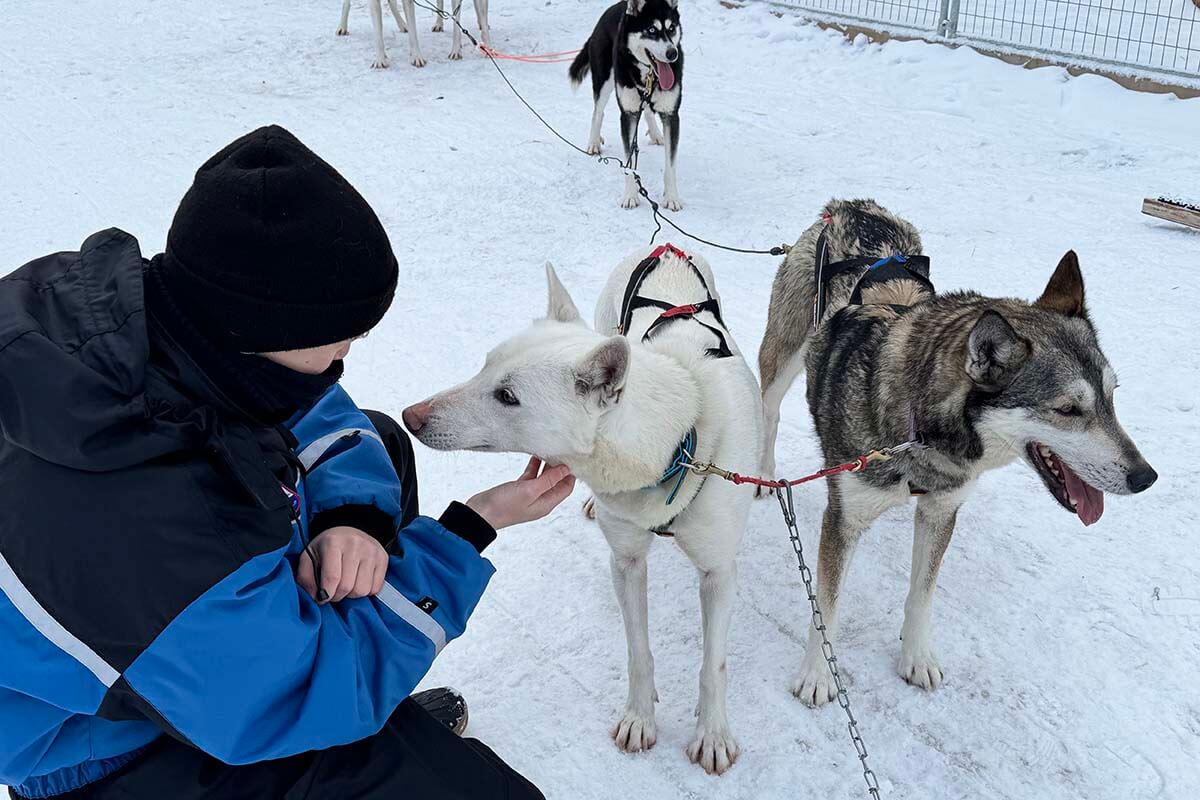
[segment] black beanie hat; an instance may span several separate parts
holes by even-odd
[[[233,141],[199,168],[173,219],[163,257],[155,262],[159,277],[170,298],[204,336],[220,348],[249,353],[292,350],[329,344],[363,334],[381,320],[392,301],[399,271],[387,235],[371,207],[341,175],[284,128],[269,125]]]

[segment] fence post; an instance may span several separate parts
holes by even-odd
[[[936,31],[938,35],[944,36],[948,21],[948,9],[950,0],[940,0],[938,13]]]
[[[942,12],[942,17],[939,24],[939,33],[946,38],[952,38],[957,35],[960,4],[961,0],[942,0],[941,4]]]

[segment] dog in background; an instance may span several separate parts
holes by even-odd
[[[416,30],[415,15],[415,3],[411,0],[401,0],[404,7],[404,20],[400,15],[396,0],[386,0],[401,33],[408,33],[411,65],[422,68],[427,63],[421,52]],[[376,48],[376,57],[371,66],[377,69],[388,68],[389,62],[384,43],[383,31],[382,0],[366,0],[371,15]],[[450,60],[462,60],[462,31],[458,24],[460,18],[461,0],[452,0],[453,34],[452,48],[448,56]],[[474,0],[475,10],[483,44],[490,45],[490,31],[487,17],[489,0]],[[348,35],[348,23],[351,0],[343,0],[340,23],[336,33],[340,36]],[[439,33],[443,30],[443,0],[437,0],[437,16],[432,30]]]
[[[586,43],[568,69],[572,85],[578,86],[591,71],[594,104],[591,129],[587,149],[589,154],[600,154],[602,145],[601,129],[606,104],[615,90],[621,115],[621,131],[626,163],[630,159],[640,120],[645,111],[650,140],[657,145],[666,143],[663,207],[676,212],[683,207],[677,188],[675,166],[679,136],[679,110],[682,98],[683,58],[678,0],[628,0],[614,4],[603,13]],[[627,176],[622,207],[635,208],[641,203],[634,177]],[[659,131],[654,114],[661,115],[663,129]]]
[[[1054,500],[1089,526],[1103,514],[1105,492],[1131,495],[1148,489],[1158,477],[1117,420],[1112,400],[1118,379],[1100,348],[1084,302],[1084,283],[1075,252],[1065,254],[1037,301],[988,298],[973,292],[933,293],[916,228],[869,200],[831,202],[785,258],[775,278],[766,332],[759,355],[765,413],[765,466],[772,475],[781,400],[801,370],[807,373],[807,398],[826,463],[844,463],[872,450],[916,439],[925,444],[860,473],[841,474],[828,481],[828,501],[821,530],[817,592],[830,639],[838,628],[840,589],[858,537],[882,512],[917,496],[910,591],[905,606],[898,672],[907,682],[930,690],[944,679],[930,637],[931,603],[939,567],[954,530],[957,511],[981,474],[1021,458],[1035,471]],[[807,652],[793,690],[805,702],[816,706],[835,698],[835,687],[823,656],[820,633],[810,627]],[[813,320],[818,296],[824,299],[822,314]]]
[[[404,423],[420,442],[438,449],[529,453],[551,464],[564,463],[595,493],[598,522],[612,550],[611,570],[627,638],[629,687],[625,711],[611,734],[619,748],[630,753],[648,749],[656,743],[654,664],[649,645],[647,554],[657,535],[671,537],[697,567],[704,637],[696,731],[686,753],[709,773],[723,773],[740,753],[727,721],[726,701],[728,632],[736,593],[736,553],[746,525],[753,494],[730,483],[693,474],[681,465],[685,460],[712,461],[749,474],[760,461],[761,417],[757,383],[722,319],[711,268],[702,259],[666,246],[633,254],[613,271],[597,305],[594,330],[588,327],[550,265],[548,316],[493,349],[478,375],[403,411]]]

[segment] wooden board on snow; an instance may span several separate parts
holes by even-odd
[[[1155,217],[1195,228],[1200,230],[1200,207],[1195,206],[1184,202],[1161,197],[1155,199],[1145,198],[1142,209],[1143,213]]]

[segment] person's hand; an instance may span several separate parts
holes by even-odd
[[[341,601],[346,598],[357,598],[376,595],[383,587],[389,561],[387,553],[379,542],[364,532],[353,527],[339,526],[324,531],[311,541],[309,549],[316,553],[320,566],[320,587],[316,584],[312,561],[307,551],[301,554],[297,574],[297,583],[309,594],[321,603]]]
[[[574,490],[575,478],[566,466],[561,465],[542,469],[543,463],[536,457],[532,457],[522,475],[517,480],[505,483],[479,493],[468,500],[465,504],[497,530],[514,525],[539,519],[547,515]]]

